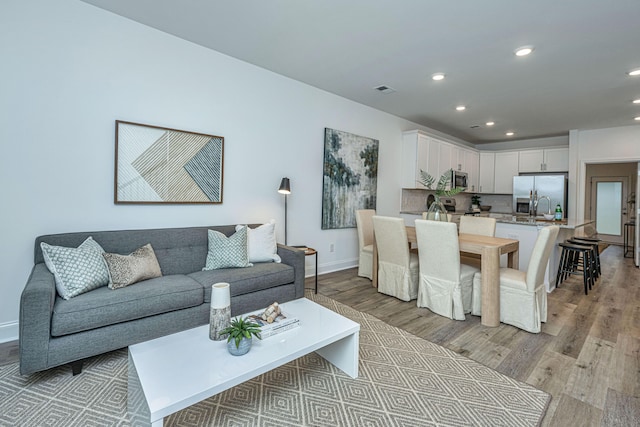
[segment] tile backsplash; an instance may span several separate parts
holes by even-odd
[[[408,189],[402,189],[401,212],[419,212],[426,211],[426,202],[428,195],[434,193],[434,191],[419,189]],[[491,212],[498,213],[512,213],[512,195],[499,195],[481,194],[481,205],[492,205]],[[456,211],[465,211],[470,209],[471,203],[471,193],[464,192],[453,197],[456,201]]]

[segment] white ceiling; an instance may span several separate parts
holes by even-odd
[[[591,129],[640,124],[634,117],[640,116],[640,104],[632,104],[632,100],[640,98],[640,77],[629,77],[626,72],[640,67],[640,0],[441,0],[246,0],[242,1],[194,0],[82,0],[91,4],[179,37],[352,100],[475,143],[565,135],[572,129]],[[535,51],[529,57],[516,57],[512,51],[523,45],[534,45]],[[446,80],[434,83],[429,76],[437,72],[447,73]],[[384,94],[372,89],[380,85],[390,86],[397,92]],[[455,108],[459,103],[468,106],[465,112],[457,112]],[[516,133],[511,139],[504,135],[511,129]],[[496,123],[491,129],[485,125],[488,120]]]

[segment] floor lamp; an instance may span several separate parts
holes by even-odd
[[[279,193],[284,194],[285,200],[285,219],[284,223],[285,239],[285,245],[287,245],[287,196],[291,193],[290,186],[290,182],[289,178],[285,177],[281,180],[280,186],[278,190]]]

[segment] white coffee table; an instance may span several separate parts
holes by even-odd
[[[244,356],[231,356],[226,349],[226,341],[213,341],[209,339],[209,324],[138,344],[129,347],[128,410],[132,425],[150,425],[156,427],[162,426],[165,417],[298,358],[314,351],[353,378],[358,376],[359,324],[307,299],[303,298],[282,304],[283,311],[300,318],[300,326],[263,340],[254,339],[252,349]]]

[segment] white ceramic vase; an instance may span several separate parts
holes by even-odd
[[[209,339],[218,341],[225,339],[227,335],[220,333],[230,325],[231,316],[230,301],[230,283],[221,282],[212,285],[210,315],[210,324]]]

